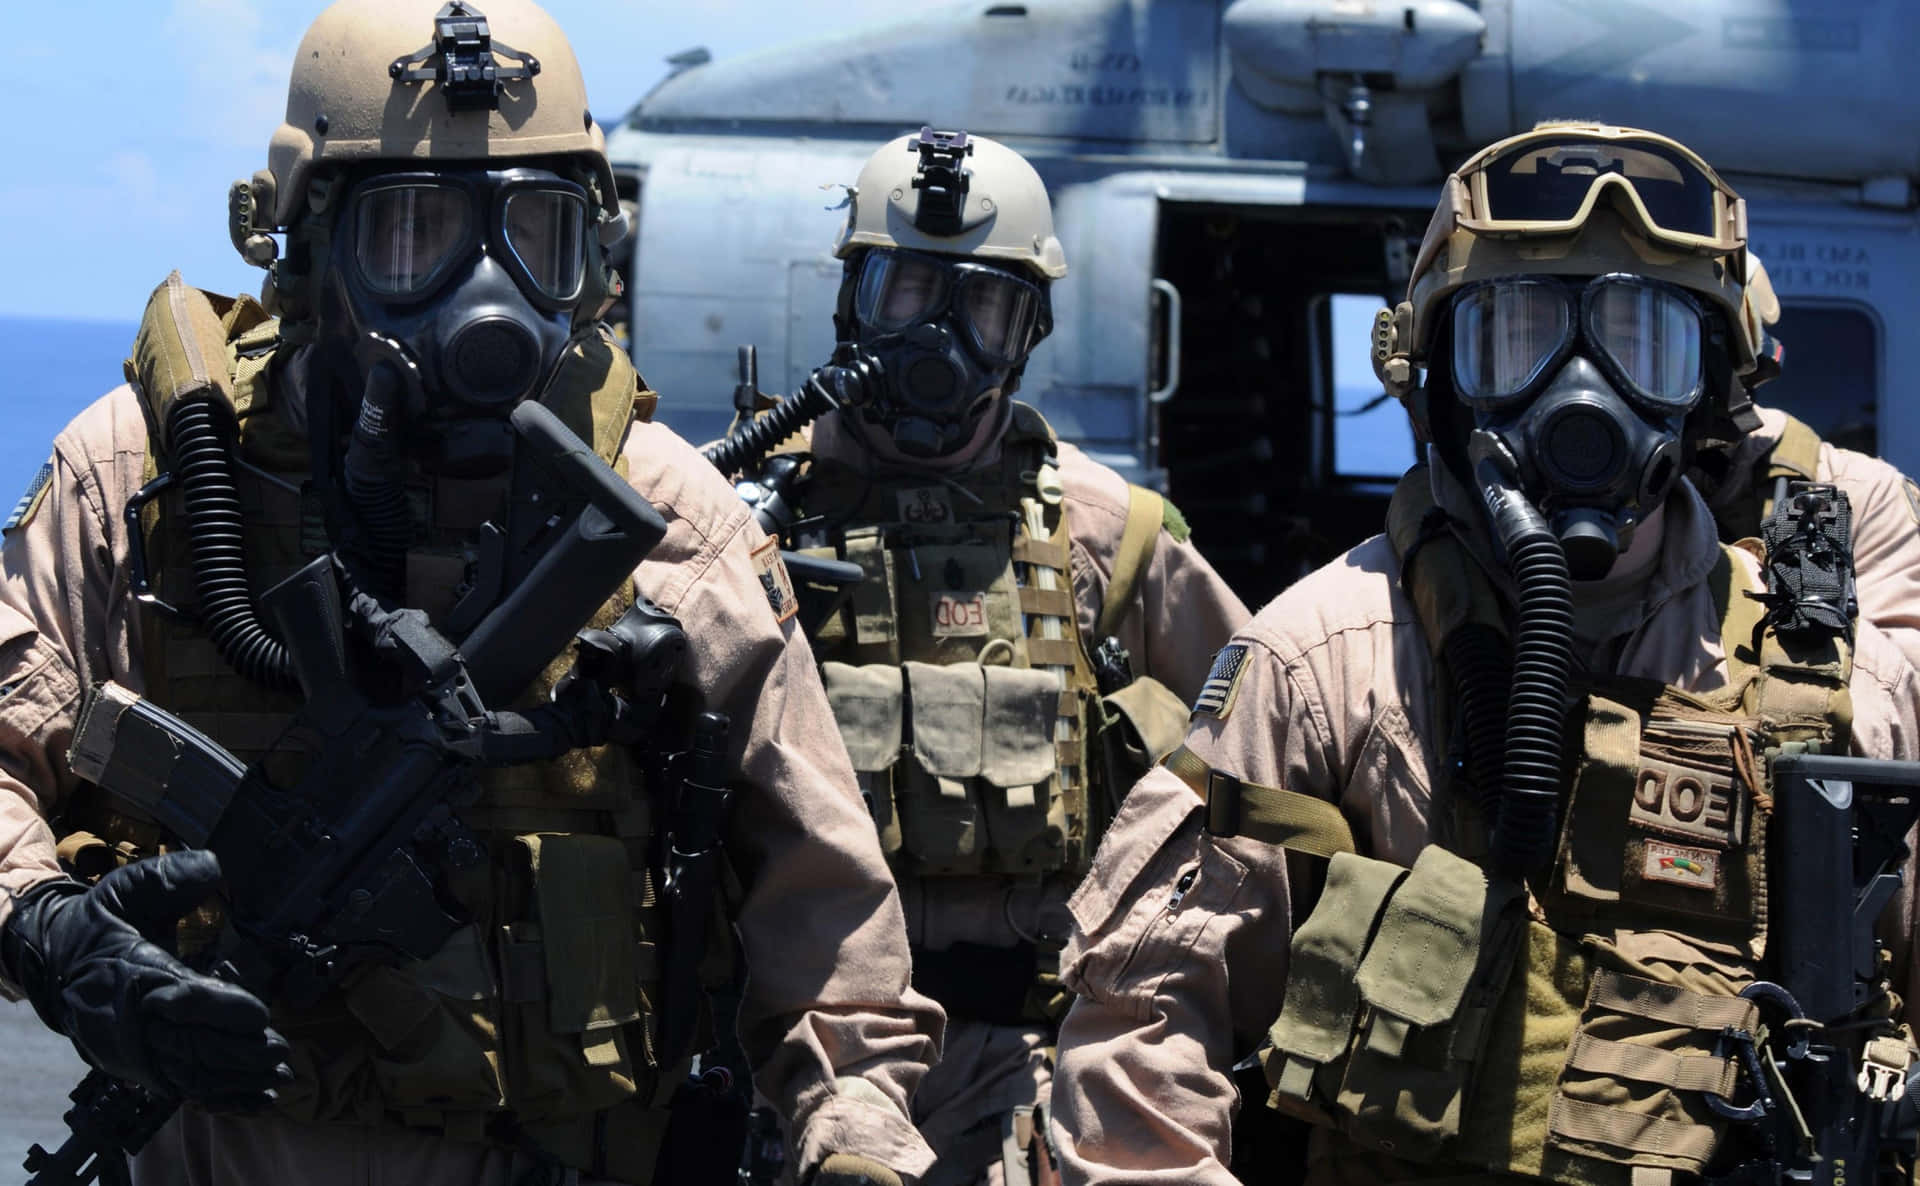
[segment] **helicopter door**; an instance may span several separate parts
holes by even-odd
[[[1419,226],[1418,215],[1378,209],[1167,202],[1161,208],[1156,276],[1155,375],[1158,463],[1165,470],[1168,494],[1189,518],[1207,558],[1250,604],[1259,605],[1292,582],[1382,529],[1393,483],[1418,458],[1405,413],[1380,388],[1369,362],[1373,316],[1405,284],[1406,226]]]

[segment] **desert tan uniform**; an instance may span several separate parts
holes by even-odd
[[[1160,768],[1136,786],[1073,902],[1074,931],[1063,959],[1063,978],[1081,995],[1062,1028],[1053,1108],[1068,1183],[1230,1183],[1232,1117],[1240,1105],[1228,1068],[1252,1051],[1282,1009],[1296,915],[1291,886],[1318,876],[1326,864],[1242,836],[1222,839],[1206,832],[1200,800],[1179,777]],[[1375,537],[1286,591],[1235,638],[1244,660],[1197,716],[1186,745],[1203,763],[1253,782],[1307,793],[1337,806],[1364,856],[1411,867],[1435,838],[1443,753],[1435,752],[1434,663],[1413,606],[1398,584],[1400,565],[1386,537]],[[1730,667],[1720,641],[1723,603],[1716,603],[1716,569],[1750,584],[1759,578],[1750,556],[1718,547],[1707,507],[1684,482],[1667,503],[1659,561],[1640,600],[1592,648],[1591,669],[1709,694],[1728,685]],[[1907,760],[1920,751],[1920,692],[1912,667],[1885,636],[1863,619],[1859,624],[1850,677],[1854,753]],[[1331,1142],[1317,1129],[1309,1159],[1309,1181],[1377,1181],[1417,1175],[1380,1153],[1327,1157]],[[1903,934],[1912,931],[1911,899],[1899,907]],[[1488,1173],[1467,1171],[1452,1182],[1491,1181]]]
[[[1736,451],[1729,476],[1712,500],[1713,511],[1723,522],[1722,538],[1751,534],[1759,512],[1759,499],[1771,497],[1771,475],[1788,474],[1797,478],[1835,484],[1848,495],[1853,515],[1854,564],[1860,617],[1877,625],[1920,670],[1920,486],[1882,459],[1823,442],[1804,425],[1777,409],[1758,407],[1763,427],[1744,439]],[[1728,522],[1736,504],[1744,518],[1738,523]]]
[[[1051,984],[1051,959],[1066,935],[1065,898],[1090,855],[944,852],[928,861],[914,852],[951,843],[913,820],[920,791],[958,791],[963,772],[932,745],[935,698],[950,699],[943,680],[983,671],[989,736],[964,739],[983,770],[953,801],[968,814],[967,793],[985,809],[983,829],[995,848],[1037,849],[1005,837],[1019,834],[1019,813],[1005,810],[1006,782],[1034,779],[999,775],[1031,749],[1044,789],[1057,764],[1083,780],[1087,771],[1073,741],[1058,741],[1053,721],[1059,686],[1013,657],[1015,641],[1034,666],[1072,667],[1067,680],[1086,679],[1080,640],[1093,639],[1127,529],[1131,494],[1123,478],[1069,444],[1056,444],[1037,414],[1017,406],[1004,433],[957,468],[885,466],[835,417],[819,423],[812,437],[815,475],[828,471],[838,493],[816,480],[803,505],[806,515],[838,519],[856,496],[919,542],[865,563],[891,580],[897,596],[885,604],[886,581],[873,581],[815,641],[837,712],[875,680],[912,686],[909,759],[901,759],[898,730],[868,745],[870,729],[844,720],[856,766],[881,804],[886,843],[895,858],[919,969],[915,980],[948,1006],[951,1016],[943,1056],[915,1098],[915,1118],[940,1160],[928,1183],[1019,1182],[1026,1178],[1028,1123],[1049,1090],[1053,1025],[1061,1001],[1019,982],[999,994],[1029,998],[1024,1018],[1016,1024],[983,1020],[944,994],[932,965],[958,961],[963,976],[990,977],[994,954],[1038,947],[1042,978]],[[1134,676],[1159,680],[1184,706],[1197,694],[1215,650],[1251,615],[1184,536],[1155,522],[1147,559],[1113,632],[1130,653]],[[1018,529],[998,547],[941,548],[927,519],[948,523],[1017,513],[1023,497],[1066,545],[1050,565],[1047,534]],[[1045,708],[998,727],[994,701],[1013,698],[1012,682],[1036,677]],[[848,525],[838,554],[866,556],[870,530]],[[1049,497],[1033,488],[1049,455],[1057,467],[1058,492]],[[1050,609],[1055,617],[1073,616],[1050,644],[1035,625]],[[1086,824],[1068,820],[1069,844],[1087,844]],[[1050,567],[1059,588],[1040,593],[1038,567]],[[886,817],[889,769],[893,801],[905,802],[894,823]],[[971,662],[983,647],[1006,649],[1003,658]],[[1022,563],[1017,589],[999,587],[1014,581],[1007,550]],[[929,764],[946,777],[944,783],[920,776]],[[1095,788],[1092,794],[1122,796],[1128,788]],[[1109,811],[1095,802],[1093,830]],[[1185,708],[1175,706],[1175,737]]]
[[[299,1076],[275,1114],[242,1118],[183,1109],[137,1160],[140,1183],[486,1183],[515,1186],[533,1163],[526,1153],[491,1143],[490,1115],[527,1105],[548,1140],[630,1152],[584,1177],[646,1181],[662,1106],[684,1069],[653,1066],[644,998],[659,955],[640,943],[627,966],[637,981],[594,986],[586,999],[555,952],[570,943],[622,943],[622,936],[585,934],[580,897],[610,892],[606,914],[623,920],[651,905],[642,878],[623,857],[641,801],[585,751],[557,777],[488,790],[474,823],[528,879],[537,914],[489,938],[470,928],[419,968],[377,971],[309,1013],[275,1018],[293,1039]],[[761,1092],[789,1122],[789,1165],[802,1176],[832,1152],[859,1153],[910,1174],[924,1171],[932,1157],[908,1118],[910,1097],[937,1048],[942,1012],[912,989],[903,914],[804,642],[767,593],[771,548],[725,482],[666,427],[634,423],[616,459],[636,489],[662,511],[669,532],[635,572],[633,587],[685,623],[691,643],[683,678],[733,720],[738,792],[725,846],[740,892],[734,921],[752,972],[738,1024]],[[135,392],[123,386],[87,409],[55,440],[50,476],[6,540],[0,592],[0,886],[15,891],[62,872],[55,845],[88,800],[63,759],[83,688],[107,678],[166,698],[145,669],[157,654],[170,669],[165,684],[233,728],[227,743],[245,749],[251,740],[219,672],[198,669],[191,646],[153,645],[158,624],[129,597],[126,504],[148,470],[148,425]],[[354,999],[375,978],[409,980],[359,1004]],[[284,429],[301,418],[295,397],[271,409]],[[437,999],[444,1011],[416,1013],[384,1006]],[[248,511],[266,517],[286,511],[263,499]],[[449,1041],[444,1026],[472,1020]]]

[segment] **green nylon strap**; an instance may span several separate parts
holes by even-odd
[[[1822,440],[1812,428],[1796,418],[1788,415],[1780,438],[1768,455],[1764,468],[1757,467],[1760,520],[1766,519],[1772,512],[1775,481],[1780,477],[1809,482],[1817,480],[1818,464]]]
[[[1167,757],[1163,764],[1205,801],[1207,832],[1222,838],[1244,836],[1293,851],[1324,858],[1357,851],[1351,829],[1335,804],[1306,794],[1250,783],[1212,768],[1183,745]]]
[[[1161,496],[1153,491],[1130,485],[1128,508],[1122,535],[1115,557],[1113,572],[1104,594],[1095,632],[1096,642],[1114,634],[1134,601],[1140,579],[1148,566],[1157,538],[1165,519],[1165,504]]]

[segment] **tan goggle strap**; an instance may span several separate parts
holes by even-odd
[[[1213,769],[1183,744],[1162,763],[1206,803],[1206,831],[1218,838],[1243,836],[1292,851],[1325,858],[1356,851],[1353,835],[1343,815],[1333,803],[1310,795],[1246,782],[1226,772]]]

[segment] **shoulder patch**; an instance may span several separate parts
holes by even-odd
[[[1916,526],[1920,526],[1920,486],[1911,478],[1902,478],[1902,486],[1905,497]]]
[[[751,552],[755,571],[777,623],[784,623],[798,614],[797,598],[790,577],[780,556],[777,538],[770,537]]]
[[[1229,644],[1219,651],[1192,709],[1192,717],[1208,716],[1224,720],[1233,708],[1239,683],[1246,669],[1250,647],[1245,644]]]
[[[1190,525],[1182,513],[1171,500],[1163,496],[1162,501],[1163,508],[1162,521],[1163,529],[1179,543],[1187,543],[1191,533]]]
[[[53,460],[51,456],[37,471],[26,491],[14,506],[4,525],[0,527],[0,533],[9,534],[30,522],[44,500],[53,476]]]

